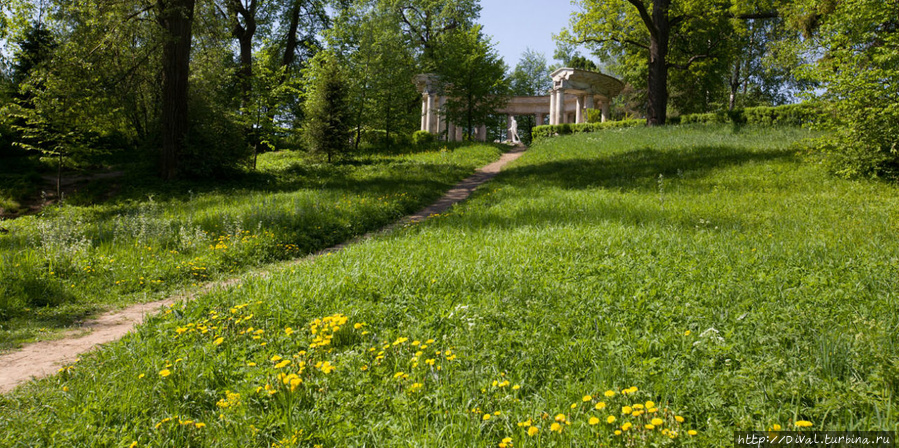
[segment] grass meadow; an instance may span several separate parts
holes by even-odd
[[[810,135],[801,129],[711,126],[613,130],[561,137],[538,143],[493,181],[448,214],[383,235],[326,257],[279,269],[271,276],[169,308],[124,339],[61,369],[60,375],[29,384],[0,399],[0,443],[6,446],[397,447],[732,446],[734,430],[899,430],[899,321],[896,280],[899,269],[899,197],[896,186],[874,181],[846,181],[831,177],[795,144]]]
[[[437,150],[387,156],[365,156],[334,165],[314,163],[298,152],[267,153],[260,156],[259,170],[232,181],[213,183],[165,183],[144,178],[101,181],[62,207],[49,207],[39,216],[28,216],[3,222],[9,233],[0,235],[0,352],[25,342],[52,337],[94,313],[110,307],[152,300],[171,292],[225,276],[231,276],[261,264],[298,257],[380,227],[432,202],[456,182],[499,157],[500,148],[477,144],[452,150]],[[76,205],[106,189],[119,189],[116,198],[99,206]]]

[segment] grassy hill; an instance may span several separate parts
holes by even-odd
[[[588,446],[600,441],[614,445],[733,446],[733,430],[804,429],[898,430],[899,352],[896,275],[899,270],[899,197],[896,186],[868,181],[845,181],[830,177],[793,144],[809,135],[796,128],[681,127],[614,130],[549,139],[539,144],[453,212],[310,262],[284,268],[273,275],[175,307],[145,325],[135,334],[63,370],[60,375],[28,385],[0,399],[0,442],[5,445],[188,446],[515,446]]]

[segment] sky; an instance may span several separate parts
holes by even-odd
[[[552,39],[552,34],[557,34],[564,28],[568,26],[571,14],[576,8],[567,0],[480,0],[482,8],[479,23],[483,24],[483,32],[490,36],[495,48],[511,70],[519,61],[523,52],[528,48],[544,54],[549,64],[553,64],[553,54],[555,50],[555,43]]]

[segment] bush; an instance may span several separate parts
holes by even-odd
[[[806,103],[773,107],[757,107],[709,113],[683,115],[677,118],[673,117],[669,118],[669,124],[691,124],[695,123],[706,124],[721,124],[725,123],[752,124],[775,126],[808,126],[821,123],[828,118],[819,105]]]
[[[426,145],[433,143],[437,140],[437,136],[435,134],[425,131],[420,131],[413,132],[412,139],[412,143],[417,146],[421,146]]]
[[[179,168],[179,176],[187,178],[219,178],[231,176],[249,162],[253,153],[246,140],[243,127],[226,112],[206,102],[194,101],[191,105],[191,131],[181,157]]]
[[[532,137],[534,141],[558,135],[565,135],[575,133],[588,133],[606,129],[633,127],[645,125],[645,120],[635,120],[608,121],[603,123],[588,123],[572,124],[568,123],[557,125],[545,125],[532,128]]]

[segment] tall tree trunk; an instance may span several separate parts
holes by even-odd
[[[187,138],[189,127],[188,101],[190,56],[192,33],[192,23],[194,12],[195,0],[159,0],[157,4],[158,12],[158,21],[164,32],[162,67],[162,111],[161,115],[162,143],[160,169],[162,179],[171,179],[177,174],[178,158]]]
[[[741,70],[742,62],[738,60],[734,69],[732,73],[731,79],[729,83],[730,90],[729,103],[729,110],[733,111],[735,107],[737,94],[739,90],[741,82]]]
[[[286,68],[293,64],[296,58],[296,52],[298,45],[297,35],[301,9],[301,1],[294,1],[294,4],[289,13],[289,24],[286,36],[286,42],[282,59],[281,66]],[[281,82],[285,82],[287,77],[286,69]]]
[[[245,109],[249,107],[253,72],[252,49],[254,36],[257,29],[256,18],[256,0],[251,0],[246,7],[242,4],[241,0],[232,0],[230,3],[233,25],[232,30],[232,36],[238,40],[240,52],[240,64],[238,75],[241,92],[242,107]],[[241,25],[241,18],[243,18],[243,22]]]
[[[651,126],[662,125],[666,124],[668,96],[667,85],[668,72],[667,57],[669,49],[670,25],[668,16],[670,0],[654,0],[651,20],[653,29],[651,33],[649,70],[648,77],[648,95],[647,124]]]

